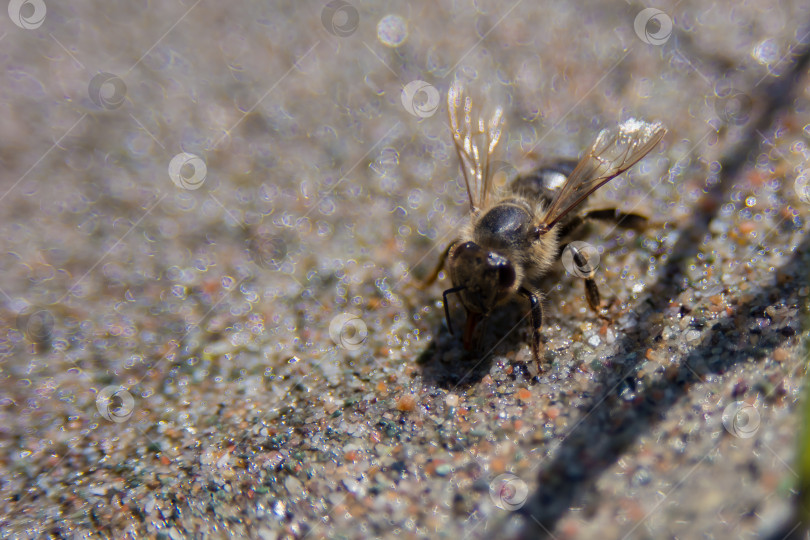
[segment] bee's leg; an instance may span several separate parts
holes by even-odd
[[[616,226],[625,229],[633,229],[639,231],[644,230],[648,225],[648,219],[642,215],[631,213],[620,212],[614,209],[604,209],[600,210],[594,210],[581,215],[573,215],[562,222],[559,232],[558,237],[562,239],[570,238],[570,235],[586,222],[592,220],[613,222]],[[559,253],[562,254],[562,246]]]
[[[601,306],[601,298],[599,290],[595,281],[592,277],[585,278],[585,284],[586,298],[591,309],[601,318],[605,320],[611,320],[607,314],[607,310]]]
[[[422,282],[415,285],[418,289],[425,289],[437,280],[439,274],[443,269],[450,250],[454,247],[458,240],[455,240],[449,244],[442,253],[435,268]]]
[[[598,287],[595,281],[592,277],[584,278],[586,298],[591,309],[601,316],[602,316],[601,297]]]
[[[570,215],[560,227],[558,235],[559,239],[566,239],[578,228],[584,223],[584,218],[580,215]],[[565,246],[561,242],[557,256],[559,258]]]
[[[533,355],[538,368],[538,372],[542,371],[540,356],[540,349],[541,335],[540,330],[542,326],[543,317],[542,306],[538,295],[525,288],[521,287],[518,292],[529,299],[531,308],[531,319],[532,331],[531,342]]]
[[[589,264],[582,252],[572,245],[569,245],[571,253],[573,257],[573,261],[577,268],[583,272],[582,276],[584,280],[586,297],[589,305],[593,311],[603,318],[607,318],[601,306],[601,296],[598,287],[594,278],[595,270]]]
[[[618,226],[627,229],[643,230],[648,225],[648,218],[638,214],[621,212],[615,209],[603,209],[601,210],[594,210],[585,214],[584,219],[614,222]]]

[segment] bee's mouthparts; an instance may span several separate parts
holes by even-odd
[[[467,311],[467,318],[463,338],[463,344],[465,349],[469,351],[473,349],[473,341],[474,332],[478,323],[482,318],[482,314]]]

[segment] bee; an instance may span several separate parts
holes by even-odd
[[[508,189],[497,191],[493,185],[491,159],[501,136],[503,112],[499,106],[487,122],[481,117],[474,119],[473,103],[460,86],[453,86],[448,92],[447,100],[450,125],[470,205],[470,221],[444,251],[435,269],[424,281],[425,286],[430,285],[446,265],[453,286],[442,293],[448,329],[453,335],[448,299],[450,294],[457,294],[468,316],[463,339],[465,348],[470,349],[477,324],[488,317],[495,308],[518,296],[528,299],[531,318],[531,348],[538,370],[542,370],[540,359],[541,330],[543,318],[541,280],[565,251],[578,270],[576,274],[584,279],[586,299],[596,313],[602,315],[600,293],[593,277],[595,269],[586,252],[569,238],[585,222],[592,219],[613,220],[621,225],[639,228],[647,219],[639,215],[622,213],[613,209],[574,213],[593,192],[637,163],[657,145],[667,132],[662,124],[630,119],[611,129],[602,130],[578,163],[563,162],[552,168],[540,169],[531,174],[517,177]],[[463,122],[459,121],[460,107],[463,112]]]

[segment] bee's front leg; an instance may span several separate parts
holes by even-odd
[[[435,282],[445,265],[448,255],[451,250],[459,241],[455,240],[449,244],[442,253],[434,269],[422,282],[415,285],[417,289],[423,290],[425,289]]]
[[[529,299],[531,308],[531,319],[532,331],[531,342],[533,355],[538,368],[538,372],[542,371],[540,356],[540,347],[541,337],[540,330],[542,326],[543,317],[542,306],[538,295],[523,287],[521,287],[518,292]]]

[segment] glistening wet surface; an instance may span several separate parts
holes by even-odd
[[[0,23],[5,80],[0,89],[0,205],[3,247],[0,263],[0,483],[3,537],[100,537],[419,538],[756,538],[791,529],[807,317],[810,108],[808,104],[808,8],[802,1],[773,5],[686,2],[660,9],[622,3],[376,2],[215,3],[77,2],[13,1]],[[445,274],[426,291],[415,288],[469,219],[469,206],[448,124],[445,94],[458,81],[487,107],[503,106],[504,126],[492,169],[498,185],[556,158],[578,158],[601,130],[633,117],[663,123],[669,132],[644,160],[597,192],[587,203],[646,215],[650,225],[640,231],[596,222],[580,238],[599,259],[595,278],[609,311],[605,320],[588,308],[582,281],[558,262],[543,285],[542,373],[532,364],[528,304],[520,298],[494,312],[473,352],[448,332],[441,297],[452,284]],[[464,325],[464,308],[451,296],[450,311],[456,332]]]

